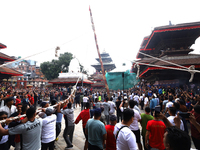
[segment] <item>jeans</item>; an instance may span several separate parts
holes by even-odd
[[[54,150],[54,141],[53,141],[49,143],[42,143],[41,146],[41,150]]]
[[[109,121],[109,115],[105,115],[106,122],[107,126],[110,122],[109,123],[110,119]]]
[[[61,122],[56,122],[56,138],[57,138],[61,131]]]
[[[192,137],[192,140],[195,146],[195,148],[199,150],[200,148],[200,140],[196,139],[197,138]]]
[[[104,150],[100,148],[98,146],[92,145],[89,143],[88,144],[88,150]]]
[[[81,102],[81,112],[84,108],[83,107],[83,102]]]
[[[0,150],[9,150],[9,146],[8,141],[2,144],[0,144]]]
[[[121,112],[117,112],[117,121],[119,124],[120,119],[122,123],[122,113]]]
[[[65,129],[63,135],[64,138],[67,145],[67,146],[71,146],[72,144],[73,137],[74,127],[76,126],[69,126],[65,127]]]

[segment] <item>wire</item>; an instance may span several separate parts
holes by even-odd
[[[36,53],[32,55],[27,56],[23,58],[18,59],[14,61],[9,62],[5,64],[0,65],[0,67],[2,67],[13,63],[18,62],[21,60],[24,60],[33,56],[38,55],[45,52],[52,50],[55,50],[55,48],[50,48],[41,52]],[[81,37],[89,32],[88,30],[87,32],[86,32],[83,34],[68,41],[60,45],[64,45],[71,42],[72,41],[73,41]]]

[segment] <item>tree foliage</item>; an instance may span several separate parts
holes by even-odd
[[[45,62],[44,62],[40,65],[41,71],[48,80],[50,80],[58,77],[58,76],[61,71],[61,68],[63,72],[68,72],[68,67],[70,63],[70,62],[73,58],[73,55],[70,53],[66,52],[66,53],[59,55],[61,56],[57,59],[59,60],[55,60],[53,59],[50,63],[49,61]]]

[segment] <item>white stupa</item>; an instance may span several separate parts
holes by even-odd
[[[84,80],[85,79],[87,79],[87,75],[83,73],[80,72],[80,68],[79,61],[78,62],[77,58],[73,58],[70,62],[69,69],[68,73],[59,73],[58,79],[59,78],[77,78],[79,77]]]

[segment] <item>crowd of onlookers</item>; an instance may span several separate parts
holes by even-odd
[[[59,86],[44,88],[18,89],[14,88],[9,82],[2,82],[0,85],[1,91],[0,104],[0,120],[7,120],[0,125],[0,150],[6,150],[13,146],[16,150],[25,149],[37,150],[41,148],[42,150],[53,149],[55,141],[59,140],[58,137],[61,131],[61,123],[64,117],[65,123],[65,128],[63,133],[63,137],[66,143],[66,149],[73,149],[73,136],[76,124],[82,119],[82,126],[85,139],[84,150],[100,150],[105,149],[107,150],[124,149],[138,150],[155,148],[161,150],[187,150],[191,148],[191,138],[196,149],[200,149],[200,107],[199,103],[200,99],[199,95],[200,91],[199,86],[192,85],[190,86],[185,85],[177,87],[163,86],[138,85],[125,91],[119,90],[115,91],[111,90],[108,94],[105,89],[94,89],[90,87],[77,87],[76,94],[71,97],[72,87]],[[74,111],[77,107],[81,107],[81,113],[74,119]],[[25,114],[27,116],[13,120],[8,119]]]

